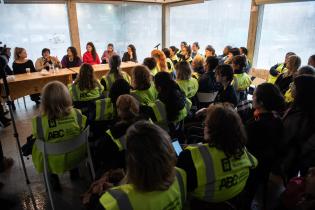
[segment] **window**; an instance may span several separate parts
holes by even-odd
[[[315,53],[315,2],[312,2],[286,3],[265,5],[261,36],[259,47],[258,60],[257,67],[270,69],[269,68],[273,65],[284,61],[285,54],[290,51],[294,52],[301,57],[303,65],[306,65],[309,56]]]
[[[146,57],[150,56],[150,53],[154,46],[161,42],[161,34],[162,36],[161,27],[161,6],[159,5],[134,3],[100,4],[77,3],[77,7],[79,27],[81,47],[83,52],[88,41],[92,41],[94,43],[99,54],[101,56],[108,43],[113,43],[116,51],[122,56],[125,51],[126,51],[129,44],[134,44],[137,49],[138,62],[141,62]]]
[[[41,56],[41,52],[43,48],[50,48],[52,56],[57,56],[61,60],[62,56],[66,54],[67,47],[70,47],[70,40],[68,27],[67,12],[65,4],[7,4],[0,4],[0,41],[6,44],[13,49],[11,51],[12,54],[10,64],[12,64],[14,57],[13,55],[15,47],[22,47],[26,49],[29,57],[35,64],[36,59]]]
[[[196,41],[198,41],[200,45],[202,54],[206,45],[211,44],[216,50],[216,54],[221,54],[224,46],[229,45],[237,47],[246,46],[247,44],[247,38],[249,22],[251,1],[249,0],[212,0],[210,1],[205,1],[204,3],[189,5],[175,7],[171,7],[170,24],[170,44],[178,47],[181,41],[186,41],[190,44]]]

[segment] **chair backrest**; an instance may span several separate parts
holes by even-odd
[[[87,144],[88,140],[89,132],[89,127],[87,127],[81,134],[75,137],[68,140],[56,143],[43,142],[45,141],[41,139],[36,140],[35,143],[40,152],[41,152],[47,155],[56,155],[65,154],[71,152],[75,150],[81,146],[85,144]]]
[[[218,93],[219,92],[207,93],[202,93],[198,92],[197,95],[198,101],[201,103],[210,103],[214,101]]]

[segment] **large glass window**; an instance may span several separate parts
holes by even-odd
[[[237,47],[246,46],[249,22],[251,1],[249,0],[213,0],[209,1],[205,1],[204,3],[189,5],[174,7],[171,8],[170,23],[170,44],[172,45],[179,46],[181,41],[186,41],[191,44],[196,41],[198,41],[201,47],[201,51],[203,52],[206,45],[211,44],[216,50],[216,54],[221,54],[224,46],[229,45]]]
[[[141,62],[146,57],[150,56],[150,53],[154,46],[161,42],[161,11],[161,6],[159,5],[134,3],[98,4],[78,3],[77,7],[79,27],[80,37],[82,52],[84,52],[87,41],[92,41],[95,45],[100,57],[108,44],[109,43],[113,43],[117,52],[122,56],[127,49],[128,44],[134,44],[137,49],[138,61]]]
[[[36,59],[41,56],[41,52],[43,48],[50,48],[51,54],[61,59],[66,52],[67,47],[70,46],[70,41],[67,16],[67,12],[65,4],[0,4],[0,40],[12,48],[12,55],[10,65],[13,61],[13,57],[14,47],[22,47],[26,49],[28,53],[28,57],[35,63]]]
[[[257,67],[270,69],[269,68],[273,65],[282,61],[283,63],[286,52],[292,51],[301,57],[303,65],[307,64],[307,60],[310,55],[315,53],[315,1],[312,2],[288,3],[265,5],[261,36],[259,48]]]

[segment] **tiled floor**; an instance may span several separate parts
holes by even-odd
[[[30,155],[29,159],[24,158],[29,179],[31,183],[27,186],[25,179],[17,147],[16,140],[13,135],[13,128],[12,125],[4,129],[0,130],[0,138],[3,147],[4,155],[14,159],[14,166],[9,170],[4,173],[0,173],[0,182],[5,184],[0,193],[0,199],[9,199],[14,205],[12,208],[6,207],[0,202],[0,210],[19,210],[24,209],[30,210],[37,209],[39,210],[50,209],[50,205],[47,201],[47,197],[42,174],[37,173],[35,170]],[[63,191],[59,193],[55,193],[56,209],[84,209],[80,202],[80,195],[88,188],[88,181],[84,179],[74,182],[70,180],[69,174],[65,174],[60,177]],[[20,141],[22,146],[26,141],[26,137],[31,134],[31,119],[38,111],[34,103],[26,97],[27,110],[24,106],[23,100],[19,99],[19,104],[15,102],[16,105],[15,118]]]

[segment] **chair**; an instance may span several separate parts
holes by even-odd
[[[198,92],[197,95],[198,102],[199,104],[199,108],[207,107],[209,104],[213,103],[218,93],[219,92],[205,93]]]
[[[55,207],[52,195],[51,185],[49,179],[48,159],[47,156],[50,155],[58,155],[67,153],[71,152],[75,150],[81,146],[86,145],[87,149],[87,157],[83,160],[80,162],[86,161],[89,165],[91,172],[93,180],[95,179],[95,172],[91,156],[91,152],[90,152],[88,139],[89,135],[89,127],[87,127],[80,135],[69,140],[58,143],[49,143],[43,140],[39,139],[38,139],[35,143],[40,152],[42,152],[44,159],[43,157],[44,167],[44,177],[46,189],[47,190],[49,199],[53,210],[55,209]]]

